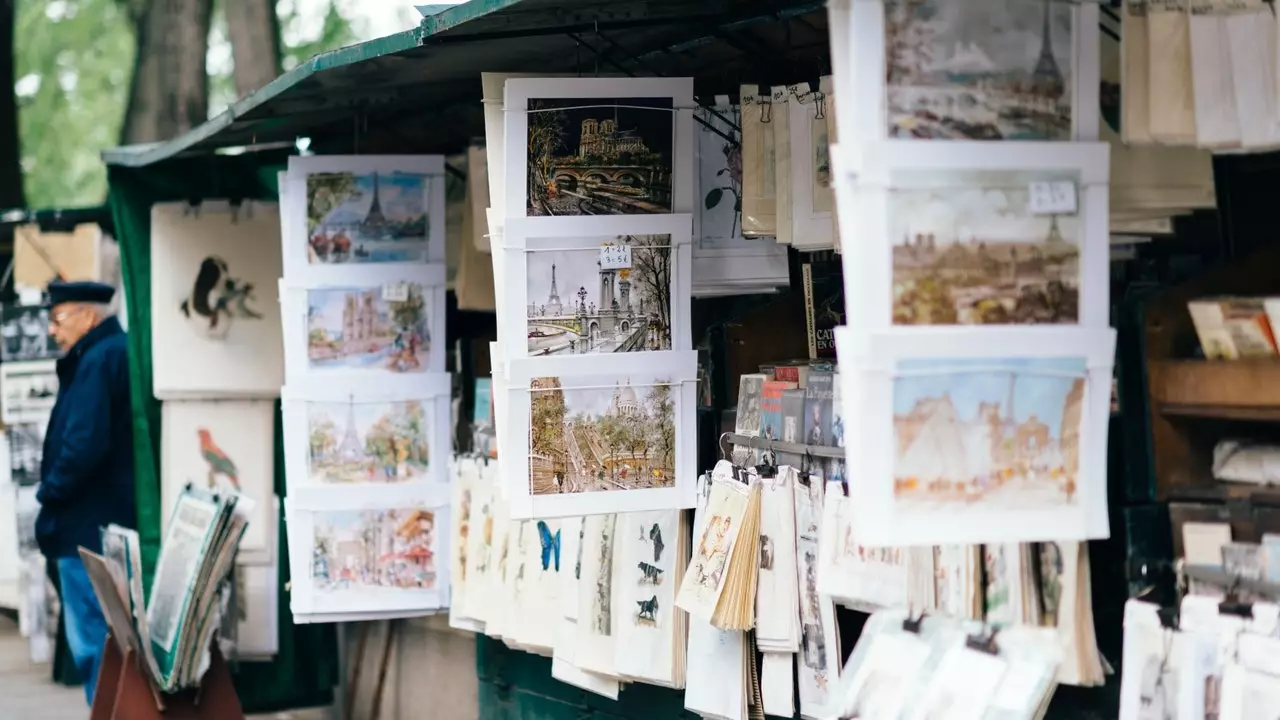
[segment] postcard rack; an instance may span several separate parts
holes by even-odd
[[[97,686],[90,714],[90,720],[244,720],[245,716],[234,687],[228,665],[214,643],[210,665],[197,689],[173,695],[161,694],[149,678],[138,666],[139,661],[132,650],[122,649],[121,643],[109,634],[100,667]]]
[[[1190,565],[1184,564],[1181,569],[1181,573],[1184,578],[1208,584],[1229,591],[1243,592],[1262,597],[1272,602],[1280,602],[1280,584],[1265,581],[1256,579],[1252,579],[1229,573],[1219,567],[1204,565]]]
[[[749,446],[753,448],[803,456],[808,455],[815,458],[842,459],[846,457],[845,448],[839,447],[819,446],[779,441],[759,437],[727,432],[720,437],[720,444],[723,452],[725,442],[735,445]]]

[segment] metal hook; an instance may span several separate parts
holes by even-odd
[[[771,97],[766,97],[760,101],[761,111],[760,123],[772,123],[772,113],[773,105]]]
[[[718,443],[721,454],[721,460],[728,460],[729,453],[726,446],[725,441],[732,433],[728,432],[721,433]]]

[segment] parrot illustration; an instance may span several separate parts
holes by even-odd
[[[202,456],[209,465],[209,484],[211,488],[216,486],[216,478],[220,475],[226,477],[238,493],[240,489],[237,469],[233,461],[215,444],[209,431],[201,427],[198,431]]]

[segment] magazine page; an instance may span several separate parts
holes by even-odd
[[[160,682],[160,674],[151,643],[150,629],[146,619],[146,606],[142,575],[140,542],[137,531],[110,524],[104,531],[104,557],[108,566],[117,565],[123,568],[127,592],[127,604],[134,629],[138,636],[140,649],[148,670],[155,681]],[[113,568],[112,573],[121,571]]]
[[[223,504],[217,497],[188,487],[178,499],[162,545],[154,576],[146,614],[152,642],[161,675],[161,687],[169,690],[173,672],[180,659],[179,641],[185,629],[183,623],[192,600],[191,591],[201,571],[205,554],[219,528],[219,522],[223,516]]]

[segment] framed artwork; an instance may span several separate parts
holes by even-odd
[[[289,191],[296,200],[290,203],[285,242],[285,276],[292,281],[327,282],[345,278],[352,265],[375,266],[445,263],[445,176],[443,155],[385,156],[295,156],[289,158]]]
[[[349,270],[345,282],[287,289],[284,302],[287,373],[290,382],[309,376],[383,378],[439,371],[444,369],[445,305],[444,267],[439,264],[412,269],[392,270],[365,268]]]
[[[30,423],[46,423],[57,398],[59,384],[56,368],[56,359],[0,363],[0,389],[3,393],[3,398],[0,402],[0,418],[8,426]]]
[[[693,296],[769,291],[788,282],[786,248],[772,242],[745,238],[742,233],[743,159],[740,105],[731,105],[727,96],[717,96],[715,107],[695,109],[695,131],[697,139],[698,167],[697,172],[698,190],[694,215]]]
[[[853,243],[842,255],[846,276],[848,325],[872,330],[891,326],[1024,325],[1078,325],[1103,328],[1109,324],[1108,223],[1108,147],[1105,143],[1039,144],[1005,143],[950,143],[945,152],[919,142],[887,141],[858,147],[842,145],[836,149],[839,172],[857,177],[857,188],[841,187],[838,200],[874,242]],[[1071,202],[1054,206],[1038,200],[1046,186],[1061,188]]]
[[[269,565],[275,556],[278,515],[275,503],[274,476],[274,402],[270,400],[163,401],[161,408],[162,527],[167,527],[170,515],[186,484],[216,492],[240,494],[254,503],[252,514],[241,541],[237,560],[238,564]]]
[[[2,304],[0,311],[0,362],[7,362],[49,359],[55,359],[61,355],[61,351],[49,331],[50,309],[47,305],[26,306],[10,304]]]
[[[827,249],[833,246],[834,216],[833,174],[830,160],[828,122],[827,124],[828,99],[833,89],[831,76],[824,76],[820,80],[818,89],[792,94],[787,103],[790,156],[790,204],[791,244],[801,250]]]
[[[542,518],[675,509],[692,506],[696,478],[695,449],[688,440],[695,417],[696,352],[622,353],[605,363],[593,357],[513,359],[508,362],[506,424],[514,449],[498,456],[516,458],[517,468],[507,489],[512,518]],[[514,481],[522,475],[528,483]]]
[[[854,508],[853,539],[864,546],[895,546],[1087,540],[1106,537],[1106,433],[1115,333],[1113,329],[1030,328],[974,332],[936,330],[928,334],[891,331],[872,333],[869,358],[863,368],[845,373],[845,402],[863,413],[858,431],[847,436],[850,484],[857,484],[860,501]],[[843,327],[836,332],[842,356],[851,338]]]
[[[226,201],[205,201],[196,206],[185,203],[154,204],[151,215],[151,267],[166,269],[152,274],[151,302],[153,342],[154,395],[161,400],[276,396],[284,380],[278,283],[282,271],[279,236],[281,227],[277,204],[252,201],[236,205]]]
[[[692,212],[694,139],[692,130],[693,88],[692,78],[533,78],[507,80],[504,89],[505,129],[505,213],[507,217],[670,214]]]
[[[7,424],[5,430],[7,441],[7,461],[10,466],[10,478],[13,483],[22,487],[38,485],[41,480],[41,462],[43,455],[43,442],[48,423],[47,416],[38,421],[18,424]]]
[[[360,383],[359,387],[314,376],[286,386],[282,393],[286,472],[290,488],[304,486],[397,485],[432,481],[443,483],[448,481],[450,376],[444,373],[428,373],[405,380]]]
[[[526,236],[521,233],[523,221],[510,221],[503,260],[512,277],[527,279],[507,289],[504,299],[507,316],[527,318],[524,324],[508,323],[507,346],[518,351],[515,357],[605,354],[690,349],[691,253],[688,216],[639,217],[628,223],[631,234],[621,235],[609,231],[618,224],[610,217],[583,218],[575,232],[541,236]]]
[[[446,606],[449,598],[449,489],[443,484],[414,484],[368,488],[353,494],[348,488],[300,487],[290,493],[290,558],[292,574],[291,608],[295,614],[366,613],[431,610]]]
[[[859,49],[849,62],[847,88],[836,88],[841,97],[848,97],[847,107],[866,110],[842,114],[840,135],[847,143],[886,139],[1090,141],[1099,139],[1099,8],[1093,3],[1062,3],[1051,0],[996,0],[977,11],[964,0],[848,0],[848,48],[832,48],[833,56]]]

